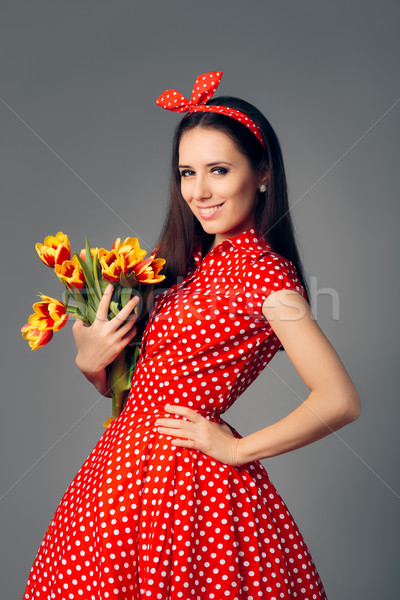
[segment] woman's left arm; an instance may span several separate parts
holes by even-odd
[[[237,449],[239,463],[243,464],[281,454],[302,447],[327,435],[358,418],[360,414],[360,401],[357,391],[337,353],[323,333],[314,318],[308,303],[300,294],[292,290],[283,289],[269,295],[263,304],[262,311],[302,379],[311,392],[306,400],[297,408],[281,420],[263,429],[240,439]]]

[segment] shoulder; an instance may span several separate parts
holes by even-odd
[[[237,273],[245,298],[246,305],[249,311],[258,318],[261,316],[267,318],[263,312],[263,306],[267,298],[274,295],[279,292],[288,291],[294,292],[306,300],[306,293],[302,284],[298,277],[296,269],[292,262],[273,251],[256,254],[242,253],[239,263],[239,269]]]
[[[271,325],[275,332],[278,333],[275,322],[300,320],[304,317],[313,320],[314,319],[309,305],[304,295],[295,289],[291,288],[282,288],[270,294],[262,301],[261,308],[261,312]]]
[[[271,294],[284,289],[296,291],[305,298],[305,291],[298,276],[297,270],[292,262],[275,252],[271,251],[263,254],[254,259],[247,259],[243,264],[243,283],[248,290],[256,290],[265,298]]]

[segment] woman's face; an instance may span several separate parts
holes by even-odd
[[[247,157],[241,153],[231,139],[222,131],[201,127],[197,127],[184,133],[179,144],[179,169],[181,177],[181,194],[207,234],[215,234],[213,247],[224,239],[232,237],[253,226],[257,189],[263,181],[253,170]]]

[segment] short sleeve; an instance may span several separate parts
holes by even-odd
[[[244,278],[244,285],[248,312],[259,316],[262,315],[262,306],[265,300],[270,294],[283,289],[290,289],[296,291],[306,299],[306,294],[303,286],[298,277],[296,269],[292,262],[273,252],[260,257],[247,266]]]

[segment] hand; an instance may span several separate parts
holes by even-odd
[[[165,405],[165,411],[180,415],[189,420],[178,419],[158,418],[155,423],[161,425],[158,429],[159,433],[167,435],[178,436],[185,439],[172,439],[170,443],[176,446],[190,448],[198,450],[219,461],[228,465],[239,466],[240,462],[238,454],[238,446],[240,438],[235,437],[232,431],[226,423],[220,424],[210,421],[197,412],[185,406],[172,404],[174,405]]]
[[[139,302],[139,297],[135,296],[128,301],[124,308],[122,308],[114,318],[108,320],[109,305],[112,297],[114,286],[110,283],[106,288],[100,301],[94,322],[88,327],[78,318],[73,325],[72,330],[78,350],[76,361],[78,368],[85,374],[93,375],[102,372],[108,364],[112,362],[137,333],[135,322],[137,318],[136,314],[131,315],[132,311]]]

